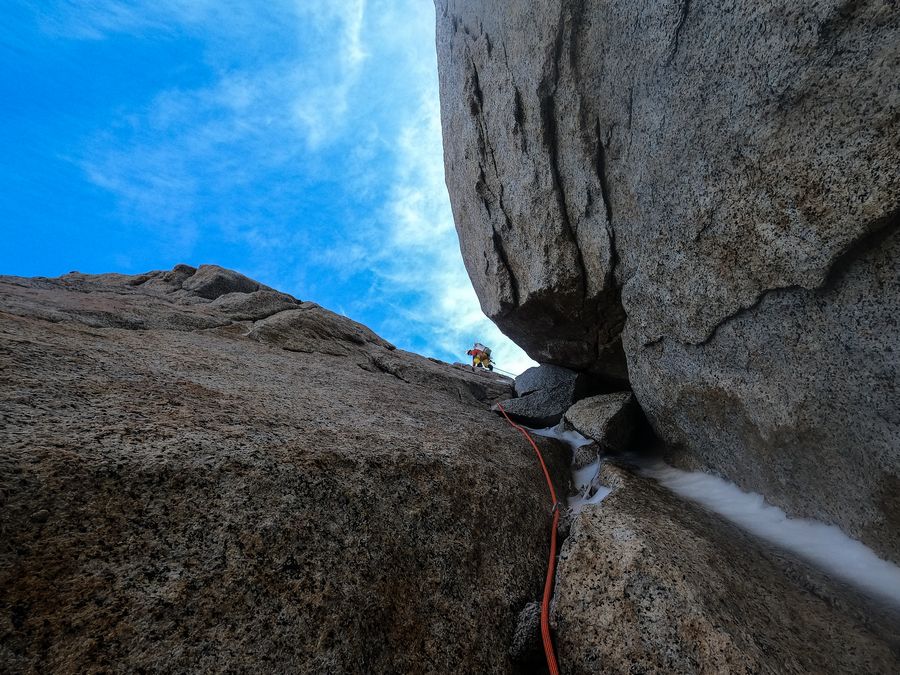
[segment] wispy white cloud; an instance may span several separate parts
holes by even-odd
[[[293,112],[298,122],[305,128],[307,144],[311,148],[316,148],[335,137],[344,127],[348,110],[348,101],[351,90],[356,84],[363,66],[369,55],[366,49],[362,35],[366,10],[366,0],[300,0],[296,5],[300,20],[315,25],[318,33],[325,42],[333,43],[329,36],[337,36],[336,45],[331,59],[322,59],[314,70],[320,77],[308,77],[299,90],[303,93],[295,98]],[[329,60],[334,64],[329,67]]]
[[[61,37],[85,40],[101,40],[115,34],[162,30],[202,21],[217,5],[211,0],[158,0],[153,3],[144,3],[131,0],[95,0],[91,2],[71,2],[64,0],[50,0],[34,4],[40,27],[47,33]]]
[[[336,56],[346,70],[358,68],[368,56],[362,37],[366,8],[366,0],[298,0],[295,5],[300,16],[315,23],[321,34],[325,34],[330,32],[339,36]]]
[[[240,242],[253,260],[246,270],[289,288],[307,278],[314,267],[329,269],[336,279],[355,280],[362,274],[372,286],[362,290],[350,311],[377,316],[372,307],[389,308],[377,329],[402,346],[413,347],[444,359],[461,358],[475,339],[491,345],[501,368],[518,373],[532,362],[483,315],[462,263],[444,181],[433,30],[434,6],[420,0],[274,0],[264,5],[226,0],[159,0],[155,4],[120,0],[99,0],[77,8],[44,13],[46,31],[70,39],[99,40],[114,34],[187,35],[202,45],[210,79],[201,87],[174,86],[155,95],[143,109],[126,111],[111,128],[92,137],[79,162],[92,183],[118,195],[126,216],[166,232],[172,248],[188,254],[208,236]],[[303,191],[325,180],[340,182],[352,200],[375,206],[362,218],[357,210],[330,247],[296,220]],[[241,58],[235,59],[234,44],[240,44]]]
[[[205,45],[214,80],[203,87],[188,89],[175,87],[159,92],[143,110],[129,111],[109,129],[95,135],[87,144],[79,161],[91,182],[119,196],[126,219],[153,220],[168,236],[173,248],[189,249],[198,240],[197,209],[212,197],[233,208],[229,214],[224,207],[212,225],[235,231],[228,223],[238,218],[232,196],[273,172],[296,173],[299,167],[314,168],[316,159],[311,152],[341,138],[347,123],[348,99],[367,57],[362,34],[365,0],[342,2],[277,2],[249,17],[243,3],[170,0],[144,5],[108,0],[88,6],[84,12],[69,16],[62,11],[53,27],[61,35],[77,39],[100,39],[116,32],[167,31],[193,31]],[[270,27],[275,14],[295,30],[277,30],[275,36],[297,44],[231,65],[232,53],[219,44],[231,40],[251,42]],[[339,55],[336,60],[311,57],[309,43],[324,44]],[[247,244],[257,245],[263,237],[248,228]],[[278,200],[275,185],[267,186],[271,200]]]
[[[373,272],[385,281],[385,285],[404,295],[405,305],[391,328],[400,336],[416,333],[430,335],[432,349],[437,356],[465,359],[465,351],[476,340],[491,345],[498,366],[516,374],[535,363],[485,317],[464,267],[444,179],[440,116],[435,57],[430,45],[426,52],[408,52],[411,91],[417,104],[407,110],[394,142],[394,162],[388,199],[382,214],[383,229],[372,243],[369,261]],[[431,34],[433,13],[419,14],[418,30]],[[408,15],[402,19],[407,27],[414,23]]]
[[[159,94],[147,115],[158,118],[176,112],[207,110],[217,103],[248,129],[281,124],[281,133],[294,132],[289,141],[301,134],[307,146],[316,147],[336,138],[345,128],[349,97],[369,56],[363,36],[367,0],[274,0],[261,7],[234,0],[158,0],[152,4],[128,0],[98,0],[92,3],[51,2],[38,13],[40,22],[49,33],[72,39],[100,40],[115,34],[193,35],[205,44],[210,69],[219,73],[219,83],[194,91],[177,89]],[[234,43],[240,43],[248,58],[237,68],[231,63]],[[274,45],[266,42],[267,36],[287,44]]]

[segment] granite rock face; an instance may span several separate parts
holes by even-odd
[[[258,320],[263,319],[285,310],[296,308],[298,304],[297,300],[288,295],[274,291],[264,290],[258,290],[246,293],[240,292],[231,292],[217,297],[210,305],[233,320]]]
[[[900,562],[900,398],[896,316],[900,315],[898,232],[900,228],[900,12],[886,0],[757,3],[548,0],[528,2],[435,0],[446,174],[464,260],[485,312],[535,359],[613,377],[625,369],[642,409],[679,464],[718,471],[745,488],[762,493],[790,513],[834,523]]]
[[[773,552],[721,518],[676,497],[650,480],[608,463],[601,470],[601,480],[614,490],[599,504],[585,507],[575,518],[561,552],[552,613],[561,671],[571,675],[603,673],[895,673],[900,666],[900,636],[896,611],[873,611],[868,601],[788,555]]]
[[[586,467],[598,460],[603,451],[600,445],[596,441],[588,444],[580,446],[573,451],[572,462],[571,467],[573,471],[577,471]]]
[[[558,387],[563,387],[568,391],[574,393],[576,389],[581,388],[579,383],[584,379],[576,372],[569,369],[551,365],[541,365],[526,369],[514,379],[515,394],[520,397],[539,390],[554,389]]]
[[[612,394],[605,394],[582,399],[566,411],[564,418],[566,423],[584,436],[597,442],[603,452],[618,453],[627,450],[634,436],[637,424],[638,410],[633,395],[629,392],[620,392]]]
[[[235,271],[225,269],[215,265],[201,265],[196,271],[182,283],[182,289],[190,292],[202,298],[212,300],[227,294],[236,293],[247,294],[262,290],[273,290]]]
[[[527,604],[519,614],[518,621],[509,652],[511,657],[523,672],[529,673],[540,672],[545,665],[545,660],[540,623],[541,619],[541,602],[534,601]]]
[[[551,365],[543,365],[527,369],[515,379],[516,398],[502,401],[503,408],[513,419],[533,427],[540,428],[553,426],[559,423],[566,411],[589,390],[590,384],[585,376],[569,369]],[[493,407],[498,410],[498,406]]]
[[[475,373],[397,350],[366,328],[318,307],[217,272],[194,284],[197,269],[183,267],[139,276],[70,274],[56,279],[0,278],[0,670],[7,672],[192,672],[228,669],[250,672],[514,672],[509,650],[520,610],[541,592],[546,562],[548,507],[544,479],[522,439],[489,409],[489,403],[512,394],[512,380],[489,373]],[[564,479],[566,449],[539,438],[558,480]]]

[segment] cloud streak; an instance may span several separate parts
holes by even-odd
[[[325,39],[331,35],[337,35],[336,67],[324,69],[328,74],[312,81],[304,81],[296,88],[304,94],[296,98],[293,108],[296,118],[306,131],[306,140],[310,149],[315,149],[332,139],[343,128],[348,110],[348,101],[352,88],[356,85],[365,62],[369,55],[365,48],[362,36],[366,7],[366,0],[347,0],[341,3],[330,0],[310,0],[296,4],[301,19],[311,20],[317,29],[318,36]]]
[[[465,352],[475,340],[491,345],[498,366],[517,374],[535,363],[484,316],[463,264],[444,180],[440,116],[435,57],[432,49],[429,55],[416,55],[417,63],[430,63],[433,67],[420,70],[415,80],[418,103],[411,111],[396,136],[394,174],[383,217],[388,235],[372,271],[412,297],[402,315],[405,328],[398,321],[392,328],[399,332],[423,332],[431,336],[431,346],[437,356],[464,358]]]
[[[462,262],[444,182],[432,6],[419,0],[276,0],[263,6],[208,0],[163,0],[151,5],[121,0],[101,0],[75,11],[68,2],[40,12],[42,29],[64,40],[100,41],[113,35],[164,41],[176,36],[200,45],[207,79],[200,84],[175,83],[151,97],[142,108],[127,110],[86,142],[78,162],[90,182],[118,197],[124,222],[143,222],[164,239],[174,255],[187,259],[206,250],[210,239],[237,243],[246,254],[242,270],[291,291],[348,309],[398,345],[448,360],[465,359],[465,351],[475,339],[491,345],[501,368],[517,372],[533,363],[483,315]]]

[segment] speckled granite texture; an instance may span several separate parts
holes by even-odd
[[[446,175],[465,262],[485,312],[535,359],[618,378],[626,366],[633,391],[656,432],[669,444],[671,462],[716,471],[789,511],[837,525],[895,561],[900,559],[900,359],[897,319],[900,314],[900,114],[900,11],[888,0],[792,2],[787,0],[756,2],[665,0],[437,0],[437,33]]]
[[[513,391],[509,379],[400,352],[360,324],[218,268],[181,268],[137,277],[69,275],[48,281],[0,277],[0,672],[33,673],[138,672],[425,673],[509,673],[513,668],[508,652],[520,609],[540,593],[545,572],[549,509],[544,480],[528,447],[488,406]],[[553,441],[541,441],[549,459],[558,458]]]

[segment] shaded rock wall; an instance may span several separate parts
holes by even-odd
[[[182,267],[138,277],[69,275],[56,279],[0,278],[0,670],[7,672],[196,671],[349,672],[513,672],[508,652],[519,610],[541,593],[546,562],[549,510],[543,477],[528,446],[487,408],[494,399],[511,395],[511,381],[502,376],[456,368],[396,349],[363,326],[220,269]],[[558,472],[554,443],[542,441]]]
[[[900,221],[900,12],[885,0],[762,3],[547,0],[528,2],[437,0],[437,33],[446,175],[464,259],[485,312],[535,359],[616,377],[625,367],[642,407],[678,463],[710,469],[766,496],[790,512],[834,523],[900,561],[898,506],[894,494],[900,470],[897,326],[899,266],[895,242]]]

